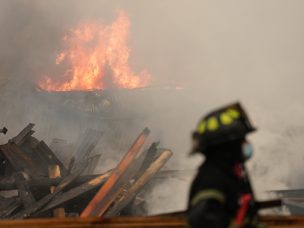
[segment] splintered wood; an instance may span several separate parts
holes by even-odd
[[[112,191],[116,188],[118,190],[120,189],[114,185],[118,185],[119,181],[123,181],[123,175],[126,171],[130,164],[132,163],[142,147],[149,133],[149,129],[145,129],[137,139],[121,161],[113,171],[107,181],[101,188],[89,204],[82,213],[80,217],[88,217],[101,216],[108,208],[114,200],[115,198],[111,197],[112,194],[117,195],[117,191]]]
[[[53,140],[51,145],[54,151],[44,142],[33,137],[34,123],[27,126],[16,136],[0,147],[0,153],[2,160],[2,176],[0,176],[0,192],[10,190],[15,191],[19,194],[13,196],[0,198],[0,218],[11,219],[25,219],[23,218],[79,216],[83,218],[100,216],[117,216],[137,199],[137,195],[142,192],[147,183],[152,180],[171,157],[172,151],[165,149],[158,149],[158,142],[153,143],[147,150],[144,146],[150,132],[147,128],[139,135],[130,148],[122,157],[121,161],[112,169],[104,173],[96,174],[94,173],[99,161],[103,158],[102,151],[96,149],[99,142],[104,133],[90,129],[81,134],[76,146],[70,147],[65,140],[57,139]],[[68,147],[68,153],[64,152]],[[18,222],[14,223],[18,228]],[[22,226],[26,228],[25,222]],[[46,222],[43,226],[48,226]],[[10,222],[7,222],[8,227]]]

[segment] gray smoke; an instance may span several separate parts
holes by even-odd
[[[185,89],[181,91],[164,91],[155,89],[145,95],[124,100],[129,103],[125,116],[136,115],[140,120],[135,126],[136,131],[145,125],[151,128],[156,140],[161,139],[162,146],[170,148],[176,153],[166,168],[170,169],[195,169],[201,161],[201,157],[187,158],[187,152],[190,146],[190,134],[200,117],[209,110],[223,104],[238,100],[242,101],[259,131],[248,138],[255,144],[256,155],[249,164],[255,189],[259,197],[265,197],[266,190],[296,187],[304,187],[301,178],[303,157],[302,151],[304,128],[303,117],[304,111],[303,98],[304,47],[302,43],[304,39],[303,14],[304,2],[300,0],[289,1],[277,0],[237,0],[233,1],[217,0],[160,0],[156,1],[120,0],[107,1],[93,0],[89,1],[75,0],[49,1],[33,0],[29,1],[15,0],[1,0],[0,5],[0,82],[14,81],[9,85],[21,84],[16,88],[12,86],[5,90],[5,99],[0,114],[2,124],[7,125],[13,135],[29,121],[38,122],[38,127],[47,122],[50,126],[44,134],[48,139],[58,134],[62,137],[68,136],[74,127],[68,113],[53,112],[51,120],[41,117],[41,111],[37,112],[32,110],[41,110],[48,114],[49,107],[42,102],[33,102],[31,95],[24,95],[22,81],[26,80],[35,83],[43,74],[53,70],[56,51],[60,50],[61,40],[67,29],[76,26],[85,19],[110,21],[115,17],[115,9],[123,9],[129,14],[131,21],[131,64],[135,71],[145,68],[152,74],[152,85],[182,85]],[[183,209],[186,204],[187,192],[191,177],[184,179],[170,180],[154,191],[150,205],[151,213]],[[78,117],[83,121],[78,121],[77,131],[82,131],[91,122],[84,117]],[[63,127],[67,119],[68,127]]]

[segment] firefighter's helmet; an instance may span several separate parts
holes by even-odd
[[[237,140],[243,139],[247,134],[256,130],[251,124],[247,115],[241,104],[237,102],[218,109],[206,115],[199,123],[197,127],[193,133],[193,147],[191,153],[200,152],[204,153],[208,148],[222,144]]]

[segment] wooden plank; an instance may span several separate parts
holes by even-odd
[[[19,148],[13,141],[12,143],[8,143],[3,145],[0,145],[0,149],[6,158],[11,164],[17,173],[18,172],[25,172],[29,174],[34,174],[39,175],[39,174],[43,175],[37,164],[33,161],[32,157],[30,156]]]
[[[49,173],[50,180],[51,179],[60,178],[61,176],[60,169],[59,165],[52,165],[48,167]],[[65,217],[65,209],[63,208],[55,208],[53,211],[53,216],[56,217]],[[56,186],[51,186],[50,188],[50,192],[53,193],[55,190]]]
[[[148,183],[151,179],[165,164],[170,158],[172,156],[172,152],[168,150],[164,150],[156,159],[145,171],[138,179],[119,200],[105,213],[105,216],[113,216],[118,215],[121,210],[131,202],[143,187],[146,183]]]
[[[52,178],[52,179],[45,177],[34,177],[25,181],[30,185],[28,186],[39,187],[45,187],[56,186],[60,184],[60,183],[63,179],[62,177],[56,178]],[[10,177],[1,178],[0,181],[0,190],[13,190],[17,189],[17,186],[15,182],[13,177],[12,176]],[[89,181],[101,175],[99,174],[94,174],[96,175],[91,175],[81,176],[77,177],[74,182],[75,186],[77,186]]]
[[[24,143],[25,142],[36,132],[32,130],[31,130],[17,143],[15,143],[19,146],[22,146]]]
[[[68,144],[66,140],[62,139],[54,138],[49,145],[49,147],[54,153],[59,160],[62,161],[66,168],[68,166],[68,162],[71,158],[72,152],[73,154],[73,149],[71,145]]]
[[[10,142],[13,142],[18,145],[23,141],[25,137],[32,135],[35,132],[31,130],[33,129],[32,128],[36,125],[32,123],[31,123],[29,124],[16,136],[11,139]]]
[[[148,150],[147,149],[146,153],[142,153],[140,157],[137,159],[139,167],[139,169],[135,171],[136,173],[134,179],[138,179],[138,178],[149,166],[153,161],[154,160],[157,153],[157,147],[159,144],[159,142],[156,142],[152,143]],[[142,156],[143,158],[141,158]],[[140,160],[142,159],[142,161]]]
[[[9,198],[7,198],[1,197],[1,203],[0,214],[0,218],[5,218],[11,215],[16,209],[22,205],[20,198],[15,197]]]
[[[26,180],[29,186],[38,187],[45,187],[56,186],[60,184],[60,183],[63,179],[62,177],[58,178],[54,178],[52,179],[44,177],[37,177],[35,176],[30,179]],[[182,171],[174,170],[162,170],[157,173],[156,174],[153,178],[175,178],[181,176],[189,176],[194,171],[190,170],[180,170]],[[0,178],[0,191],[13,190],[17,189],[17,186],[15,182],[13,177],[2,177],[4,178]],[[89,181],[103,174],[95,174],[93,175],[83,175],[78,177],[75,181],[75,185],[77,186]]]
[[[60,170],[61,174],[63,177],[67,175],[68,174],[67,170],[64,166],[63,164],[56,156],[53,152],[47,145],[44,141],[41,141],[37,146],[35,149],[38,154],[42,157],[43,157],[45,161],[48,166],[57,165],[59,165]]]
[[[31,206],[36,201],[25,178],[23,174],[18,172],[13,175],[14,177],[15,182],[17,186],[18,192],[19,197],[20,197],[24,207],[27,208]]]
[[[75,172],[70,174],[64,178],[61,182],[54,190],[54,192],[45,196],[41,199],[33,204],[32,207],[26,209],[19,212],[11,217],[13,219],[21,219],[29,217],[33,214],[35,213],[47,204],[70,184],[85,170],[87,166],[89,161],[85,160],[80,164],[78,168]]]
[[[149,162],[152,162],[155,157],[155,155],[157,151],[158,142],[154,143],[152,143],[150,147],[139,154],[132,164],[127,168],[121,178],[123,180],[117,183],[118,186],[119,184],[121,185],[116,187],[119,188],[117,187],[124,188],[119,190],[120,191],[125,191],[125,188],[127,188],[128,183],[126,183],[137,179],[150,164]],[[127,186],[122,186],[124,185],[125,182]],[[115,192],[115,189],[111,189],[114,190]]]
[[[121,179],[122,175],[128,168],[132,163],[142,147],[146,140],[150,132],[146,127],[136,140],[120,162],[113,171],[105,184],[101,188],[85,209],[81,214],[81,217],[101,216],[108,208],[115,199],[113,196],[116,194],[111,191],[115,186]]]
[[[47,211],[54,208],[79,196],[105,183],[105,182],[110,175],[111,173],[111,171],[109,171],[104,174],[98,176],[82,184],[63,193],[55,199],[48,204],[40,213]]]

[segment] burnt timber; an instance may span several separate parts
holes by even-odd
[[[17,220],[15,219],[50,217],[68,217],[81,215],[83,218],[113,214],[118,215],[137,198],[137,194],[143,190],[145,184],[152,180],[173,154],[170,150],[158,148],[158,143],[154,143],[147,149],[142,149],[150,132],[147,128],[139,135],[117,166],[103,173],[95,174],[94,171],[98,164],[98,160],[102,158],[102,153],[94,151],[104,132],[89,129],[81,135],[74,150],[70,155],[68,164],[64,164],[50,147],[44,141],[40,141],[34,137],[34,124],[30,123],[16,136],[11,139],[5,144],[0,146],[1,169],[0,182],[0,192],[12,190],[18,193],[12,196],[1,196],[0,207],[0,218]],[[53,145],[64,144],[64,140],[53,140]]]

